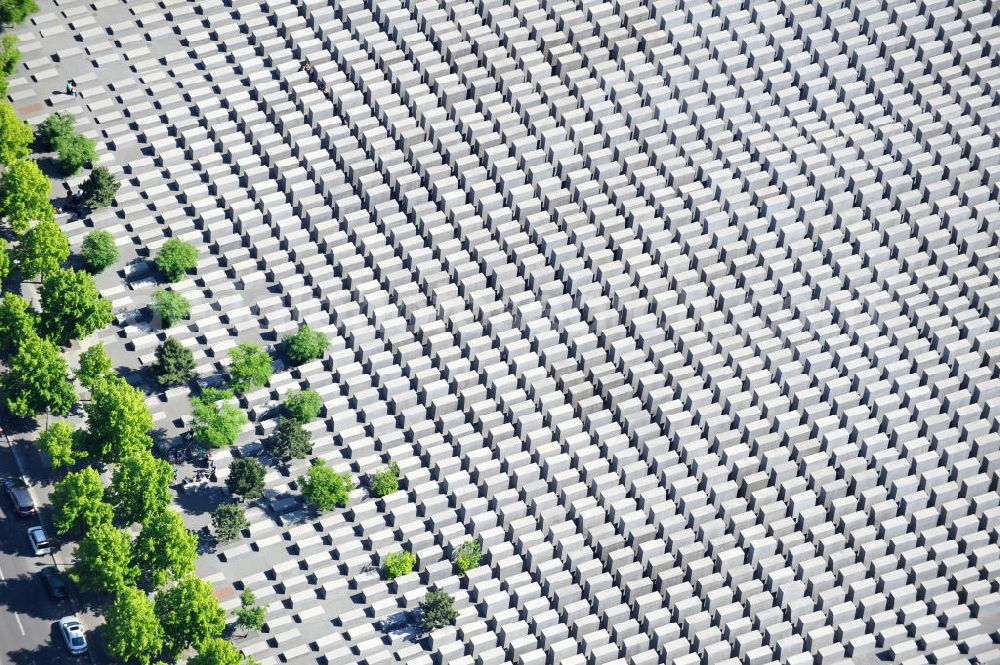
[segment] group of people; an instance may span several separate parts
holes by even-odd
[[[210,460],[210,465],[208,469],[196,469],[193,476],[184,476],[180,483],[180,491],[184,492],[187,485],[207,480],[214,483],[218,481],[215,462]],[[178,481],[179,473],[177,469],[174,470],[174,481]]]
[[[300,71],[305,72],[311,81],[313,78],[314,68],[311,63],[306,60],[300,62]],[[332,99],[332,94],[327,84],[323,81],[317,81],[317,84],[324,95],[328,96]]]

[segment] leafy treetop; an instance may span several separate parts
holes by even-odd
[[[134,547],[135,558],[141,569],[147,573],[154,587],[159,588],[172,579],[179,579],[193,572],[197,553],[197,536],[186,528],[180,516],[172,510],[164,509],[147,516]]]
[[[87,234],[82,245],[82,255],[89,269],[95,273],[100,272],[117,262],[120,255],[112,233],[105,230],[96,230]]]
[[[22,233],[28,229],[32,221],[54,221],[54,211],[50,201],[50,181],[33,160],[22,158],[13,161],[4,171],[0,179],[0,217],[6,218],[11,227],[18,233]]]
[[[55,142],[61,137],[74,133],[75,129],[76,120],[72,113],[62,111],[58,111],[53,113],[37,127],[37,136],[40,144],[43,149],[55,149]]]
[[[31,307],[27,300],[16,294],[8,292],[0,295],[0,350],[7,351],[15,348],[27,340],[38,336],[36,332],[37,314]]]
[[[249,422],[247,416],[240,408],[228,402],[232,397],[232,392],[208,388],[191,400],[193,419],[192,426],[195,439],[206,446],[217,448],[232,445]]]
[[[0,377],[0,387],[6,396],[8,409],[16,416],[29,417],[48,411],[57,415],[67,415],[76,400],[76,395],[68,375],[68,368],[57,347],[49,341],[31,333],[21,340],[17,352],[8,359],[8,371]]]
[[[106,166],[100,165],[92,170],[87,178],[81,185],[82,202],[84,206],[93,209],[109,206],[112,202],[120,186],[119,182]]]
[[[50,338],[61,344],[68,344],[71,340],[84,338],[93,332],[110,324],[113,319],[111,302],[100,294],[91,275],[85,272],[72,269],[59,269],[47,275],[41,287],[40,294],[43,309],[42,324],[43,329]]]
[[[125,523],[144,522],[154,515],[166,509],[171,501],[170,484],[173,478],[173,471],[169,463],[152,455],[149,450],[140,450],[125,457],[116,467],[112,477],[112,483],[108,493],[109,500],[115,508],[119,516]]]
[[[229,542],[238,538],[243,530],[250,526],[242,507],[233,503],[223,503],[216,508],[212,515],[212,522],[216,538],[223,543]]]
[[[27,280],[54,273],[70,255],[70,244],[68,238],[54,220],[45,220],[36,224],[26,231],[12,252],[13,258],[22,277]]]
[[[0,164],[8,165],[18,159],[23,158],[30,154],[30,147],[34,140],[34,135],[29,124],[19,119],[16,112],[10,102],[5,99],[0,101]]]
[[[48,455],[54,468],[73,465],[80,459],[86,457],[86,451],[78,450],[74,443],[74,430],[72,425],[66,421],[59,420],[52,423],[39,437],[36,441],[36,445]]]
[[[263,496],[265,469],[255,458],[238,458],[231,464],[228,476],[226,480],[227,486],[232,493],[241,496],[246,499],[255,499]]]
[[[321,357],[330,345],[330,341],[323,333],[316,330],[307,325],[302,325],[297,332],[286,337],[287,353],[292,362],[298,365]]]
[[[231,362],[229,370],[232,385],[234,390],[241,393],[251,388],[265,385],[270,379],[272,372],[272,359],[266,351],[256,344],[241,343],[231,350],[230,355]]]
[[[132,561],[132,543],[127,533],[109,524],[100,524],[87,532],[76,549],[75,556],[77,560],[69,576],[85,591],[90,592],[118,594],[126,589],[134,586],[139,576],[139,570]]]
[[[156,258],[155,264],[168,281],[173,282],[180,281],[188,271],[192,270],[197,266],[198,250],[191,244],[176,238],[170,238],[164,244]]]
[[[75,175],[80,169],[97,161],[96,141],[82,134],[73,132],[56,138],[54,146],[59,155],[59,163],[65,175],[70,176]]]
[[[354,484],[349,472],[339,473],[327,466],[323,460],[317,459],[311,465],[306,475],[299,477],[298,483],[304,496],[312,503],[322,510],[328,510],[338,506],[342,507],[348,503],[350,493],[354,488]]]
[[[181,384],[190,380],[194,375],[195,363],[192,351],[186,347],[174,337],[169,337],[158,346],[155,353],[156,359],[153,368],[156,377],[161,386],[167,386]]]
[[[104,645],[109,654],[116,659],[123,662],[134,662],[147,665],[161,652],[163,643],[163,629],[155,614],[154,606],[145,593],[136,588],[132,587],[123,589],[105,614],[105,626],[103,634]]]
[[[57,534],[62,535],[73,532],[79,534],[88,532],[101,524],[110,524],[113,518],[113,511],[110,505],[104,502],[104,488],[99,473],[92,467],[85,467],[78,471],[68,473],[64,478],[55,484],[51,496],[53,511],[53,522]]]
[[[164,630],[165,651],[169,659],[174,659],[189,646],[203,644],[208,640],[220,634],[225,628],[225,612],[215,596],[209,583],[197,577],[187,576],[173,586],[159,592],[155,599],[155,611]]]
[[[151,448],[152,440],[148,433],[153,427],[152,417],[142,392],[116,374],[95,384],[91,390],[92,401],[84,406],[87,416],[88,429],[77,434],[82,448],[98,459],[109,462],[117,462],[131,455]]]
[[[315,390],[302,390],[288,395],[285,399],[283,406],[286,413],[291,419],[301,423],[308,423],[317,417],[322,407],[323,402],[321,397]]]
[[[105,346],[100,342],[89,347],[80,354],[78,369],[76,377],[84,387],[89,389],[99,381],[109,378],[114,374],[112,361],[106,352]]]

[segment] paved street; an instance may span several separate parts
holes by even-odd
[[[4,527],[0,529],[0,637],[0,665],[60,665],[64,663],[102,662],[99,658],[79,659],[67,654],[55,623],[60,617],[74,613],[74,603],[68,600],[57,603],[48,597],[37,571],[55,560],[62,571],[71,558],[71,545],[55,552],[53,556],[33,557],[25,530],[37,522],[35,518],[27,519],[15,517],[8,497],[4,494],[0,499],[0,505]],[[51,475],[41,457],[26,440],[13,432],[11,441],[16,448],[37,505],[42,507],[41,519],[48,535],[53,533],[48,513],[48,495],[51,488]],[[17,477],[19,472],[14,452],[4,439],[0,439],[0,474],[3,478]],[[94,625],[95,616],[80,614],[88,625]]]

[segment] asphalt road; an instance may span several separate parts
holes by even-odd
[[[10,442],[15,446],[36,503],[42,510],[38,518],[19,518],[14,515],[12,504],[4,492],[0,497],[0,615],[0,665],[53,665],[93,663],[100,662],[93,653],[82,658],[69,655],[57,627],[58,618],[79,613],[85,624],[94,625],[94,616],[76,610],[74,599],[57,602],[50,599],[38,574],[39,569],[56,562],[62,571],[71,560],[71,546],[65,546],[53,556],[35,557],[26,536],[26,529],[41,522],[51,539],[53,532],[48,513],[48,497],[52,482],[51,472],[30,443],[13,434]],[[20,473],[14,452],[4,438],[0,435],[0,478],[18,477]]]

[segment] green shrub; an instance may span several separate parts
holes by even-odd
[[[86,180],[81,184],[82,202],[84,206],[94,209],[111,205],[120,185],[118,181],[105,166],[96,166],[91,172]]]
[[[372,478],[372,488],[377,497],[383,497],[398,491],[399,487],[399,467],[394,461],[389,464],[387,468],[375,473]]]
[[[468,540],[459,547],[456,553],[454,562],[460,574],[464,574],[468,571],[479,566],[482,551],[480,543],[475,540]]]
[[[412,571],[416,561],[416,557],[412,553],[405,551],[389,553],[385,558],[384,565],[387,580],[393,580],[401,576],[408,574]]]
[[[161,317],[164,327],[171,327],[176,323],[189,317],[191,308],[190,304],[182,294],[171,290],[163,289],[159,289],[153,293],[151,308]]]
[[[78,133],[74,133],[57,137],[54,146],[59,155],[60,166],[66,175],[75,175],[82,168],[94,163],[97,159],[96,146],[96,141]]]
[[[288,395],[285,399],[283,406],[286,413],[291,419],[301,423],[308,423],[317,417],[322,407],[323,402],[321,396],[316,392],[312,390],[303,390]]]
[[[302,325],[297,332],[285,337],[287,345],[287,354],[294,364],[299,365],[321,357],[329,346],[329,339],[322,333],[313,329],[307,325]]]
[[[56,141],[65,136],[72,135],[75,131],[75,117],[69,112],[58,111],[53,113],[44,121],[37,128],[36,136],[40,144],[42,149],[55,149]]]
[[[192,270],[197,267],[198,251],[192,244],[176,238],[170,238],[165,242],[155,260],[155,264],[168,281],[173,282],[180,281],[188,271]]]
[[[101,230],[91,232],[85,237],[82,247],[82,257],[92,272],[100,272],[117,262],[119,258],[119,252],[113,237],[110,232]]]
[[[326,465],[323,460],[317,459],[312,464],[307,474],[298,478],[298,483],[305,498],[322,510],[328,510],[338,506],[343,507],[348,503],[350,493],[355,487],[349,473],[338,473]]]
[[[428,592],[420,605],[422,611],[421,626],[428,631],[454,624],[457,618],[457,612],[454,608],[454,598],[447,592],[443,590],[433,590]]]

